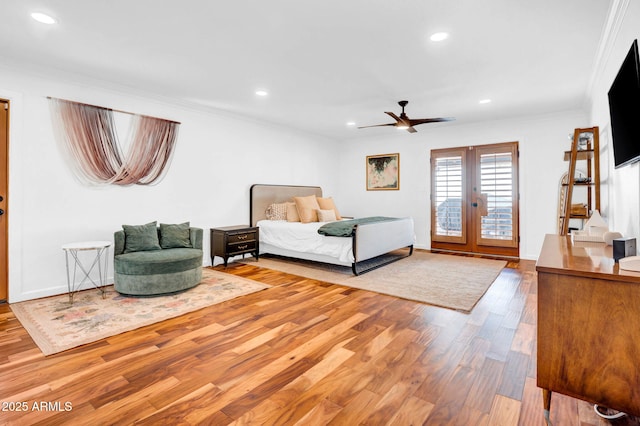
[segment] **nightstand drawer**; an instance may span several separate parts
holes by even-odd
[[[229,234],[228,237],[228,244],[240,243],[252,241],[255,242],[256,240],[256,232],[245,232],[247,233]]]
[[[252,252],[256,250],[256,240],[251,241],[234,243],[229,243],[227,246],[227,253],[228,255],[244,253],[248,252]]]

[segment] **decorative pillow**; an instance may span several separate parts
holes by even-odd
[[[161,249],[158,238],[157,223],[156,221],[143,225],[122,225],[125,235],[125,246],[124,253],[127,253],[141,251],[160,250]]]
[[[181,224],[166,224],[160,223],[160,245],[162,249],[173,248],[192,248],[192,244],[190,240],[190,222],[186,222]]]
[[[323,198],[321,197],[317,197],[317,200],[318,204],[322,210],[334,210],[335,214],[336,220],[341,220],[342,218],[339,213],[332,198],[332,197]]]
[[[293,197],[300,220],[303,223],[318,222],[317,210],[320,209],[315,195],[312,195],[304,197]]]
[[[287,209],[286,218],[288,222],[300,222],[300,218],[297,211],[296,204],[293,202],[288,202],[287,204],[286,202]]]
[[[265,215],[267,220],[287,220],[287,203],[275,203],[269,205],[265,211]]]
[[[335,212],[333,209],[327,210],[319,209],[318,211],[317,209],[318,221],[321,222],[326,222],[337,221],[336,217]]]

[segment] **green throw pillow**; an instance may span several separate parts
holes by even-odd
[[[157,222],[156,221],[143,225],[122,225],[125,235],[125,246],[124,253],[127,253],[141,251],[160,250],[161,249],[158,238],[157,226]]]
[[[172,248],[191,248],[192,244],[190,240],[190,222],[186,222],[181,224],[160,224],[160,245],[163,249]]]

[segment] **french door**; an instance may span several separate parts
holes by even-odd
[[[431,250],[436,251],[453,251],[513,257],[519,257],[519,226],[518,155],[518,142],[431,150]]]

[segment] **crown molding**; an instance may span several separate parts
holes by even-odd
[[[603,74],[610,57],[614,45],[617,40],[619,32],[627,12],[628,7],[631,0],[613,0],[610,7],[605,25],[602,31],[597,52],[594,60],[594,64],[587,88],[585,99],[588,106],[592,100],[592,95],[596,82]]]

